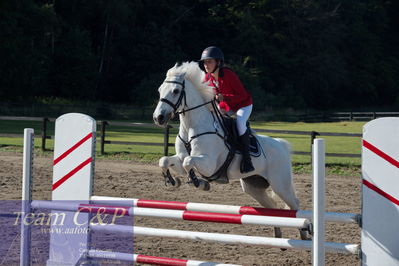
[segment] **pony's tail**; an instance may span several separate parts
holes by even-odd
[[[292,168],[291,151],[292,153],[291,145],[289,142],[284,139],[278,138],[275,139],[280,143],[281,143],[285,150],[287,154],[289,162],[290,162],[288,168],[289,166],[291,178],[291,187],[293,187],[294,189],[293,177],[292,172]],[[285,203],[284,202],[285,206],[284,209],[290,209],[288,205]],[[270,195],[271,197],[275,197],[277,195]],[[295,189],[294,190],[294,195],[295,193]],[[299,202],[298,203],[299,205]]]

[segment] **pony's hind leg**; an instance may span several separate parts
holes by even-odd
[[[249,195],[253,198],[261,205],[266,208],[277,208],[277,202],[267,194],[266,190],[269,186],[268,181],[261,176],[257,175],[253,175],[240,180],[242,188],[245,193]],[[281,227],[274,227],[275,238],[281,238],[282,236]]]
[[[290,174],[285,179],[280,177],[276,183],[272,183],[272,189],[288,206],[291,210],[299,210],[300,208],[300,202],[296,195],[295,189],[292,180],[292,175]],[[300,236],[302,240],[308,240],[307,229],[300,229],[299,232],[300,232]],[[282,182],[282,180],[286,180],[286,183]]]

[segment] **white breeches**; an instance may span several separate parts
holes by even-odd
[[[249,118],[252,111],[253,104],[246,106],[239,109],[236,113],[236,125],[240,136],[244,134],[246,132],[247,128],[246,123]]]

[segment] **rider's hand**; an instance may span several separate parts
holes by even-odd
[[[217,93],[219,94],[216,94],[215,99],[216,97],[216,100],[220,101],[224,101],[222,100],[224,99],[222,94],[221,93]]]

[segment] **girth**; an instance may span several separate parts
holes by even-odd
[[[227,177],[227,170],[231,163],[235,155],[235,150],[230,148],[229,147],[229,151],[225,161],[217,171],[212,175],[208,177],[205,176],[201,174],[201,176],[210,182],[218,179],[223,175]],[[189,155],[191,154],[191,141],[201,136],[209,134],[215,134],[221,138],[225,141],[225,138],[220,134],[216,131],[209,131],[211,132],[206,132],[195,135],[191,137],[189,141],[185,141],[179,134],[178,136],[179,138],[183,143]]]

